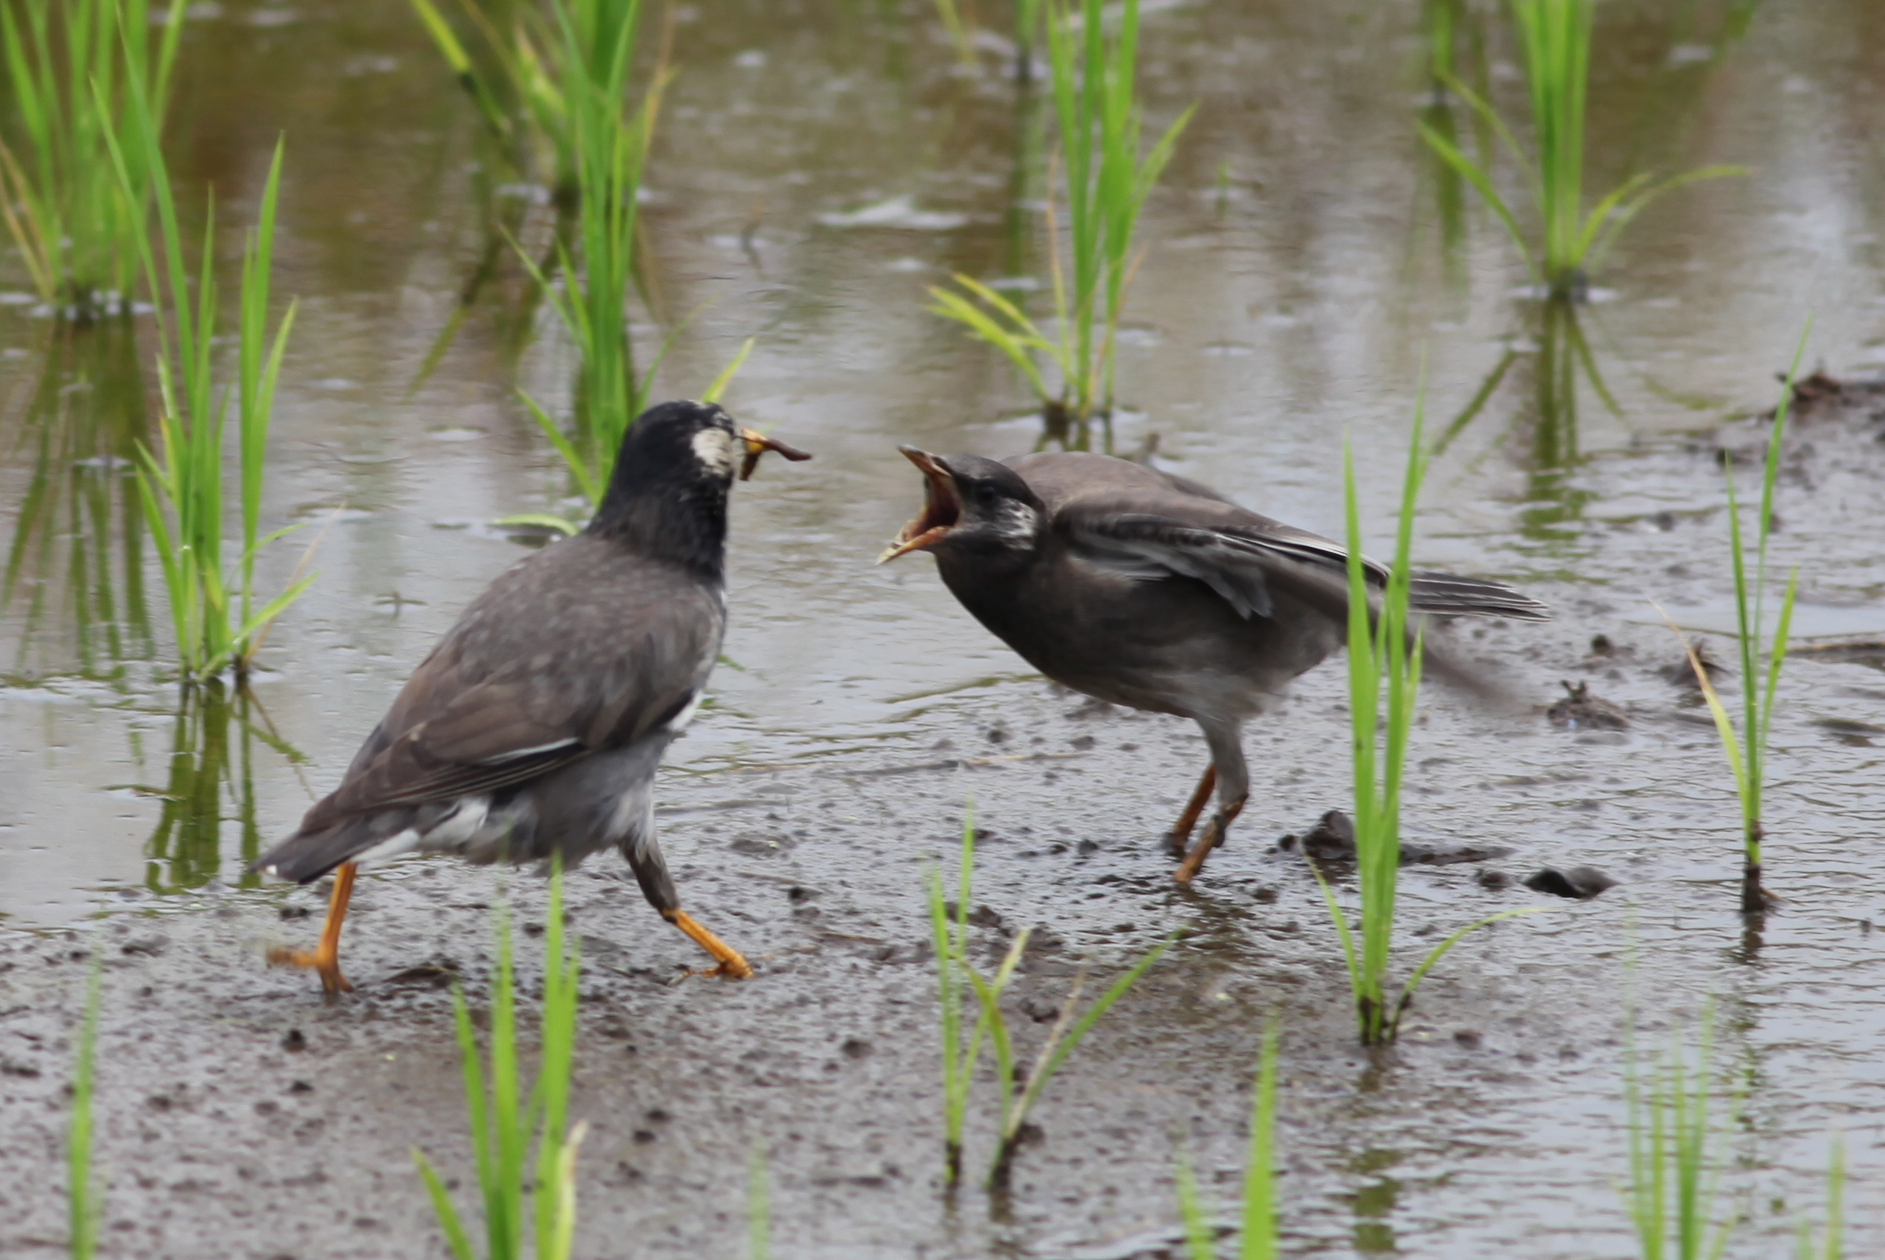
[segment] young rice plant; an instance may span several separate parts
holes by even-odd
[[[134,113],[142,112],[160,135],[169,93],[170,75],[187,4],[173,3],[153,42],[148,0],[0,0],[0,39],[14,128],[0,144],[0,211],[39,297],[65,318],[84,323],[115,308],[126,311],[143,244],[156,169],[129,135]],[[122,171],[113,153],[123,153]]]
[[[1674,188],[1700,180],[1745,173],[1743,167],[1711,166],[1665,176],[1641,171],[1601,197],[1587,215],[1584,210],[1585,133],[1594,0],[1510,0],[1521,49],[1533,122],[1534,153],[1528,157],[1507,125],[1484,98],[1448,71],[1439,71],[1446,85],[1487,124],[1524,170],[1539,222],[1537,244],[1529,243],[1510,204],[1497,190],[1488,166],[1468,156],[1452,139],[1424,121],[1418,124],[1420,133],[1444,163],[1472,186],[1508,231],[1528,266],[1553,297],[1568,298],[1582,295],[1587,269],[1596,265],[1627,223],[1650,202]]]
[[[1275,1260],[1279,1256],[1275,1199],[1274,1138],[1277,1042],[1277,1029],[1273,1022],[1265,1029],[1253,1099],[1249,1148],[1246,1162],[1241,1210],[1240,1242],[1235,1253],[1236,1260]],[[1190,1260],[1217,1260],[1216,1236],[1203,1207],[1190,1164],[1181,1151],[1177,1174],[1178,1197]]]
[[[639,107],[629,107],[628,86],[640,12],[640,0],[552,0],[564,74],[561,96],[565,108],[579,211],[578,232],[580,271],[562,240],[557,247],[561,284],[556,284],[520,247],[517,252],[577,347],[579,361],[571,430],[567,435],[527,393],[523,400],[592,505],[600,501],[624,433],[643,408],[647,380],[636,382],[626,304],[634,278],[638,196],[667,70],[658,69]]]
[[[1025,952],[1031,930],[1018,932],[991,979],[982,975],[969,960],[968,908],[971,900],[974,845],[973,810],[965,811],[955,913],[951,918],[939,872],[929,872],[928,896],[940,996],[945,1136],[945,1184],[952,1189],[959,1184],[969,1093],[984,1045],[993,1047],[1000,1110],[996,1152],[987,1177],[987,1186],[998,1192],[1006,1191],[1029,1112],[1061,1065],[1109,1008],[1156,962],[1172,942],[1162,942],[1125,972],[1077,1019],[1074,1014],[1085,975],[1077,976],[1060,1013],[1024,1078],[1018,1075],[1014,1044],[1000,1001]],[[965,1044],[962,1038],[964,986],[975,996],[979,1012]]]
[[[997,347],[1029,383],[1054,429],[1109,417],[1113,403],[1116,334],[1130,276],[1137,261],[1131,249],[1138,216],[1196,106],[1187,109],[1141,157],[1142,111],[1135,92],[1139,0],[1124,0],[1117,36],[1107,38],[1101,0],[1083,0],[1076,26],[1070,0],[1046,0],[1045,26],[1066,202],[1068,248],[1063,266],[1054,209],[1048,209],[1055,320],[1051,337],[1017,305],[987,285],[961,273],[954,277],[958,289],[932,288],[933,312],[963,324],[970,334]],[[1053,387],[1036,356],[1052,365]]]
[[[1629,1180],[1626,1196],[1642,1260],[1713,1260],[1723,1253],[1733,1221],[1717,1210],[1718,1177],[1724,1161],[1718,1146],[1733,1125],[1732,1115],[1724,1122],[1715,1117],[1710,1107],[1717,1084],[1711,1065],[1713,1013],[1705,1013],[1694,1063],[1679,1040],[1649,1068],[1646,1081],[1641,1058],[1632,1041],[1626,1053],[1625,1096],[1629,1143]]]
[[[91,1260],[96,1251],[99,1208],[92,1181],[93,1148],[92,1110],[95,1074],[95,1055],[100,1004],[103,958],[102,945],[94,952],[72,1086],[72,1106],[67,1148],[68,1194],[68,1254],[71,1260]]]
[[[1354,813],[1361,920],[1359,945],[1332,890],[1311,861],[1342,945],[1356,1004],[1360,1038],[1364,1045],[1391,1045],[1420,980],[1451,948],[1473,930],[1510,917],[1536,912],[1544,907],[1527,907],[1494,914],[1461,928],[1435,946],[1416,967],[1396,997],[1389,999],[1389,970],[1399,865],[1400,798],[1421,670],[1423,632],[1410,618],[1411,547],[1414,512],[1427,461],[1422,449],[1423,405],[1417,408],[1404,480],[1393,564],[1377,612],[1367,584],[1352,450],[1344,449],[1348,594],[1348,660],[1353,759]]]
[[[1843,1206],[1846,1175],[1843,1141],[1834,1140],[1828,1168],[1825,1204],[1826,1218],[1817,1240],[1810,1222],[1802,1221],[1799,1228],[1795,1254],[1797,1260],[1842,1260],[1844,1255],[1843,1240]]]
[[[283,152],[278,141],[266,180],[257,227],[245,239],[239,300],[236,397],[241,538],[233,569],[225,556],[223,439],[229,391],[215,382],[213,343],[218,323],[219,289],[214,270],[214,214],[207,214],[193,299],[169,178],[159,146],[155,120],[145,108],[133,66],[128,150],[111,139],[111,156],[128,196],[139,168],[150,171],[162,245],[162,266],[147,240],[138,243],[156,314],[161,450],[139,449],[139,496],[167,589],[180,662],[186,680],[204,679],[231,667],[244,674],[269,625],[314,579],[299,576],[274,598],[257,600],[253,564],[260,549],[298,525],[258,538],[266,444],[282,357],[295,314],[293,302],[270,334],[268,319],[274,228]]]
[[[453,1001],[479,1191],[484,1210],[485,1260],[570,1260],[576,1222],[575,1159],[586,1128],[581,1122],[565,1131],[576,1022],[580,965],[576,944],[567,941],[563,915],[563,878],[560,864],[553,866],[545,922],[539,1073],[527,1096],[520,1090],[511,935],[507,915],[499,912],[497,973],[491,996],[488,1059],[480,1055],[471,1016],[461,987],[454,988]],[[412,1153],[455,1260],[478,1260],[479,1254],[445,1184],[425,1155],[415,1147]]]
[[[1766,638],[1767,552],[1773,525],[1773,501],[1793,387],[1811,328],[1810,320],[1797,348],[1777,406],[1766,449],[1753,563],[1751,574],[1732,465],[1727,468],[1726,488],[1737,623],[1737,646],[1743,686],[1741,724],[1738,732],[1695,646],[1678,632],[1711,714],[1732,773],[1741,807],[1744,855],[1741,909],[1746,915],[1760,915],[1770,908],[1772,899],[1762,884],[1763,802],[1767,754],[1775,696],[1788,648],[1798,575],[1797,567],[1789,572],[1771,642]]]

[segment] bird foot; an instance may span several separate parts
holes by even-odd
[[[749,979],[753,974],[752,969],[740,953],[724,943],[713,933],[682,910],[662,911],[666,919],[709,953],[717,962],[717,966],[701,974],[740,980]]]
[[[330,995],[350,991],[354,988],[341,973],[338,962],[338,951],[312,950],[295,950],[276,946],[267,952],[267,961],[270,966],[288,966],[316,971],[322,982],[323,990]]]

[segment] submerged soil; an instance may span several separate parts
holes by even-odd
[[[1038,239],[1007,230],[1028,117],[995,65],[961,75],[927,8],[752,5],[678,14],[676,80],[645,206],[667,314],[703,310],[661,371],[664,392],[696,393],[748,335],[761,341],[728,397],[735,414],[817,452],[813,465],[765,468],[736,501],[728,665],[661,780],[663,840],[688,907],[757,964],[745,984],[688,976],[702,959],[605,856],[571,876],[568,910],[585,959],[573,1116],[583,1119],[580,1256],[744,1255],[751,1152],[768,1167],[774,1254],[787,1257],[1174,1257],[1178,1146],[1222,1205],[1237,1193],[1255,1049],[1266,1019],[1281,1019],[1281,1199],[1287,1253],[1560,1260],[1630,1254],[1621,1073],[1628,1027],[1657,1048],[1714,1012],[1718,1060],[1744,1090],[1723,1189],[1745,1217],[1730,1256],[1777,1257],[1820,1202],[1835,1133],[1853,1166],[1851,1252],[1877,1251],[1885,983],[1874,866],[1885,699],[1877,400],[1880,202],[1869,186],[1878,53],[1846,36],[1860,5],[1765,6],[1739,44],[1684,26],[1696,5],[1607,6],[1592,136],[1597,165],[1748,162],[1760,175],[1685,188],[1631,225],[1578,317],[1601,390],[1559,317],[1541,313],[1489,218],[1455,239],[1412,130],[1422,42],[1410,11],[1376,5],[1157,5],[1145,33],[1150,124],[1201,105],[1148,216],[1122,352],[1118,442],[1294,524],[1339,533],[1341,437],[1352,436],[1380,550],[1424,356],[1430,433],[1487,388],[1485,407],[1448,434],[1420,520],[1419,562],[1515,581],[1559,610],[1551,625],[1455,624],[1456,651],[1504,672],[1520,703],[1496,713],[1427,693],[1405,817],[1414,861],[1402,869],[1400,968],[1473,918],[1525,905],[1552,909],[1471,935],[1430,974],[1392,1053],[1358,1050],[1336,937],[1299,847],[1275,847],[1350,800],[1340,662],[1323,666],[1249,731],[1253,802],[1192,891],[1175,888],[1159,843],[1204,762],[1185,723],[1097,706],[1035,678],[958,609],[920,558],[869,566],[920,494],[896,442],[1009,455],[1040,435],[1001,363],[922,310],[925,283],[1042,272]],[[545,893],[536,877],[413,859],[362,879],[343,954],[357,992],[326,1003],[309,977],[264,967],[267,947],[312,940],[322,890],[248,887],[241,862],[329,787],[408,669],[519,546],[492,518],[572,507],[513,385],[562,406],[572,361],[512,274],[482,295],[424,383],[414,384],[488,245],[489,152],[403,5],[322,12],[236,3],[192,9],[184,59],[236,72],[184,77],[179,166],[248,217],[277,126],[290,129],[278,290],[303,296],[271,452],[270,523],[323,522],[318,582],[272,633],[252,706],[210,718],[177,711],[150,562],[113,524],[100,569],[81,513],[32,518],[36,487],[124,495],[124,447],[44,447],[43,395],[70,415],[116,378],[41,377],[49,329],[25,301],[0,306],[4,526],[33,532],[25,590],[0,620],[0,1255],[62,1253],[65,1095],[91,953],[105,953],[96,1115],[105,1255],[183,1257],[444,1256],[410,1151],[471,1185],[448,984],[483,1005],[499,905],[510,905],[529,977]],[[1009,1199],[941,1194],[940,1064],[924,873],[952,861],[969,801],[978,839],[976,947],[991,966],[1017,930],[1034,930],[1009,1006],[1024,1048],[1038,1044],[1083,968],[1089,995],[1173,932],[1183,936],[1074,1054],[1043,1099]],[[1754,934],[1735,912],[1741,859],[1727,767],[1663,609],[1731,662],[1722,467],[1749,468],[1807,310],[1830,372],[1804,393],[1777,498],[1776,570],[1800,565],[1802,601],[1774,728],[1765,872],[1781,908]],[[1525,886],[1542,869],[1596,868],[1618,883],[1585,902]],[[991,1155],[995,1102],[984,1081],[969,1124],[971,1169]],[[1569,682],[1605,721],[1551,721]],[[299,559],[290,546],[265,562],[278,586]]]

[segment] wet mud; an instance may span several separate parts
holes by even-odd
[[[1205,758],[1192,726],[1094,704],[1035,678],[956,607],[922,560],[870,567],[920,493],[895,443],[1008,455],[1039,441],[1039,419],[997,361],[922,311],[924,284],[1040,269],[1007,215],[1024,127],[1005,77],[956,74],[925,7],[687,10],[646,212],[667,312],[703,311],[661,370],[664,391],[696,393],[748,335],[761,340],[727,397],[734,414],[816,453],[813,465],[764,468],[736,499],[727,662],[659,783],[661,834],[687,907],[756,964],[745,984],[688,975],[702,960],[606,855],[571,875],[567,908],[585,963],[572,1116],[584,1119],[578,1255],[745,1255],[749,1156],[765,1154],[776,1256],[1151,1259],[1179,1254],[1173,1158],[1182,1143],[1218,1203],[1236,1195],[1260,1030],[1281,1017],[1281,1211],[1287,1254],[1569,1260],[1630,1253],[1621,1072],[1628,1026],[1653,1045],[1716,1013],[1718,1057],[1746,1088],[1727,1191],[1747,1215],[1730,1256],[1779,1256],[1820,1201],[1831,1135],[1844,1134],[1858,1204],[1871,1204],[1885,1116],[1885,899],[1876,890],[1885,572],[1876,543],[1882,421],[1873,135],[1877,53],[1840,33],[1869,10],[1764,6],[1745,43],[1711,53],[1674,4],[1613,9],[1622,47],[1591,128],[1602,161],[1747,161],[1763,174],[1685,189],[1634,222],[1574,319],[1539,308],[1492,221],[1453,236],[1409,123],[1419,36],[1379,5],[1158,5],[1145,34],[1150,125],[1200,101],[1198,118],[1152,201],[1122,349],[1115,443],[1292,523],[1339,535],[1341,437],[1353,437],[1373,548],[1381,552],[1423,362],[1430,430],[1441,435],[1415,560],[1517,583],[1558,610],[1550,625],[1453,624],[1454,649],[1506,677],[1524,703],[1494,713],[1431,688],[1413,738],[1397,958],[1402,971],[1464,923],[1510,908],[1551,907],[1467,937],[1424,982],[1392,1053],[1359,1050],[1337,940],[1296,835],[1351,799],[1340,661],[1309,674],[1249,731],[1252,802],[1189,892],[1159,845]],[[536,877],[412,859],[362,878],[342,957],[357,992],[330,1004],[308,976],[266,968],[266,950],[313,940],[323,891],[260,886],[241,865],[330,786],[411,665],[524,541],[494,518],[571,508],[567,484],[514,394],[567,391],[570,349],[546,330],[525,350],[519,278],[499,270],[422,386],[414,386],[488,248],[475,122],[402,5],[333,12],[230,3],[189,23],[184,53],[242,67],[181,106],[181,167],[245,208],[276,127],[291,127],[278,289],[303,296],[272,452],[267,525],[322,521],[321,579],[273,633],[252,693],[179,698],[158,667],[160,606],[124,495],[139,422],[89,422],[83,400],[136,392],[135,345],[66,358],[25,302],[0,304],[0,526],[25,545],[21,590],[0,617],[0,1255],[62,1255],[65,1097],[90,959],[105,958],[97,1107],[103,1255],[267,1259],[446,1255],[410,1156],[421,1147],[465,1195],[471,1181],[449,988],[483,1006],[499,906],[509,906],[528,978],[546,893]],[[1105,982],[1173,933],[1181,938],[1075,1053],[1040,1103],[1007,1200],[941,1193],[940,1061],[924,872],[952,861],[968,803],[980,832],[972,923],[980,958],[1033,929],[1009,1006],[1025,1052],[1041,1040],[1078,974]],[[1820,313],[1777,500],[1774,570],[1801,566],[1801,604],[1774,725],[1764,878],[1779,904],[1754,931],[1739,914],[1739,808],[1686,655],[1657,608],[1713,651],[1716,685],[1736,697],[1723,475],[1749,477],[1806,311]],[[970,1113],[968,1168],[986,1168],[996,1117],[985,1082]],[[1866,1206],[1849,1225],[1855,1255],[1881,1242]],[[1352,874],[1324,863],[1351,915]]]

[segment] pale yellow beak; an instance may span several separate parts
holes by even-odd
[[[879,565],[911,551],[927,549],[935,545],[960,522],[961,504],[952,476],[939,458],[912,446],[905,445],[898,448],[925,476],[925,504],[921,513],[904,526],[897,538],[877,559]]]

